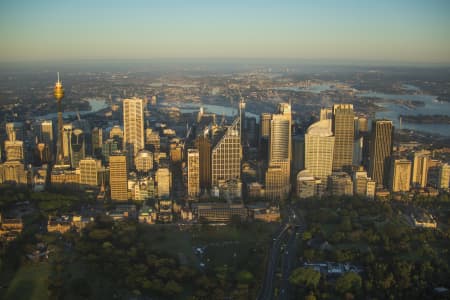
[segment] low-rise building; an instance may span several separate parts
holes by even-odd
[[[72,225],[70,220],[68,216],[63,216],[61,217],[49,217],[49,219],[47,225],[47,231],[50,232],[55,232],[64,233],[68,231],[72,228]]]
[[[204,220],[210,222],[230,222],[233,216],[238,216],[242,220],[246,220],[248,215],[247,208],[242,204],[216,203],[193,203],[192,207],[194,214],[199,221]]]

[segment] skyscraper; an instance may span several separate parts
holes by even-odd
[[[351,170],[353,162],[354,131],[354,113],[352,104],[337,104],[333,106],[333,124],[332,122],[334,137],[335,135],[335,145],[333,161],[333,170],[337,171],[342,170]]]
[[[80,160],[84,158],[85,156],[85,137],[84,132],[82,129],[76,128],[72,131],[70,142],[70,159],[71,167],[74,168],[78,168]]]
[[[159,198],[162,199],[166,199],[170,198],[171,186],[172,185],[171,178],[171,173],[168,167],[160,167],[156,172],[156,176],[155,174],[157,185],[157,193]]]
[[[64,90],[62,84],[62,83],[59,78],[59,71],[58,73],[58,78],[54,88],[54,96],[57,102],[58,112],[58,133],[57,154],[56,159],[58,163],[62,163],[63,157],[63,130],[62,109],[62,103],[61,103],[64,96]]]
[[[14,141],[6,140],[4,144],[5,152],[7,161],[11,161],[15,160],[19,161],[23,161],[24,157],[24,152],[23,141],[15,140]]]
[[[117,152],[109,157],[110,164],[110,181],[111,199],[117,201],[124,201],[128,200],[127,172],[127,159],[125,155],[119,152]]]
[[[322,107],[320,111],[320,121],[330,119],[330,121],[333,117],[333,112],[332,108],[328,107]]]
[[[63,127],[63,156],[65,161],[71,161],[71,145],[72,133],[73,127],[71,123],[69,124],[64,124]]]
[[[79,163],[80,173],[80,185],[88,186],[90,187],[94,187],[98,186],[98,170],[100,167],[100,162],[90,157],[82,159],[81,159]]]
[[[102,128],[96,127],[92,129],[92,155],[96,157],[100,157],[103,141],[103,133]]]
[[[430,151],[424,150],[420,151],[418,151],[414,153],[413,169],[412,176],[412,183],[414,187],[418,187],[422,188],[426,187],[427,183],[429,163],[430,157]]]
[[[199,154],[199,150],[195,149],[188,149],[187,157],[188,165],[188,180],[187,184],[188,196],[192,198],[194,198],[198,196],[200,192],[200,170],[199,161],[200,163]]]
[[[375,182],[369,177],[368,177],[367,173],[361,165],[358,170],[353,173],[353,179],[354,195],[358,196],[367,197],[373,199],[375,195]]]
[[[158,132],[157,131],[153,131],[150,127],[145,130],[145,148],[150,151],[154,153],[155,160],[159,160],[160,146],[160,137]]]
[[[270,128],[271,114],[269,113],[262,113],[260,117],[260,138],[266,138],[268,139],[270,135]]]
[[[269,166],[266,172],[265,179],[265,195],[267,200],[273,201],[277,201],[284,200],[287,195],[285,188],[286,188],[285,175],[283,169],[278,165],[269,165]]]
[[[269,113],[264,113],[260,115],[259,137],[259,158],[266,161],[268,158],[268,154],[269,150],[268,149],[269,145],[270,129],[271,114]]]
[[[153,153],[150,152],[146,150],[141,150],[136,154],[135,161],[135,167],[137,172],[142,175],[148,175],[148,172],[153,169],[153,165],[154,159]]]
[[[211,156],[212,166],[211,174],[213,187],[218,187],[220,182],[225,182],[231,180],[240,180],[241,159],[242,151],[240,140],[240,131],[239,118],[236,118],[232,125],[228,127],[223,135],[213,147]]]
[[[375,181],[377,185],[381,185],[388,186],[390,167],[390,162],[392,153],[393,129],[393,125],[392,121],[386,120],[374,120],[372,126],[372,130],[370,146],[369,176]]]
[[[411,168],[411,161],[406,159],[394,159],[392,164],[391,173],[391,178],[390,185],[392,192],[407,192],[410,190]]]
[[[438,184],[438,188],[443,189],[447,189],[449,188],[450,172],[450,165],[446,163],[443,163],[439,168],[439,172],[438,179],[439,177]]]
[[[127,152],[128,162],[132,164],[134,158],[136,154],[139,150],[144,149],[144,109],[143,100],[138,98],[134,98],[130,99],[123,99],[123,112],[124,134],[124,148]]]
[[[19,140],[22,141],[24,140],[24,127],[22,122],[10,122],[5,125],[8,140],[11,141]]]
[[[282,178],[284,183],[284,187],[282,190],[284,195],[280,195],[279,199],[284,199],[289,192],[291,159],[292,153],[291,122],[291,106],[287,103],[280,103],[278,107],[278,113],[272,115],[270,126],[269,151],[269,162],[268,160],[269,167],[274,166],[279,166],[282,171]]]
[[[326,120],[319,121],[311,125],[307,130],[305,137],[305,169],[310,171],[311,175],[321,180],[322,184],[326,184],[327,178],[332,172],[332,166],[335,137],[331,131],[331,119],[324,119]]]
[[[39,130],[38,138],[40,142],[45,144],[44,155],[46,159],[46,161],[51,161],[54,157],[54,145],[53,140],[54,142],[53,133],[53,124],[52,120],[43,120],[39,125]]]
[[[196,139],[195,144],[199,152],[199,165],[200,187],[203,190],[210,190],[211,186],[211,143],[208,137],[203,134]]]

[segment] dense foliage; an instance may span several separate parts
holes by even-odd
[[[360,275],[350,272],[336,279],[322,277],[317,287],[304,281],[308,289],[298,289],[306,296],[311,289],[326,299],[330,294],[345,295],[372,296],[381,299],[398,298],[425,299],[435,297],[432,290],[437,287],[449,287],[450,269],[450,246],[449,213],[450,203],[447,196],[430,199],[416,199],[413,203],[369,201],[357,198],[339,198],[315,199],[299,202],[299,207],[305,216],[309,230],[303,234],[303,241],[299,251],[300,259],[311,262],[348,262],[362,267],[363,271]],[[419,206],[426,207],[432,212],[439,207],[438,220],[438,229],[415,228],[409,219],[409,212]],[[293,273],[291,280],[300,278]],[[319,247],[326,242],[328,243],[326,247]]]

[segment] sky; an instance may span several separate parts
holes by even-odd
[[[157,0],[58,0],[0,0],[0,62],[106,59],[236,58],[253,59],[257,58],[342,61],[372,61],[450,64],[450,0],[315,0],[273,0],[269,1],[237,0]]]

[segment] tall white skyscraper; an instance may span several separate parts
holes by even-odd
[[[291,106],[287,103],[280,103],[278,107],[278,112],[272,115],[270,126],[269,149],[269,167],[280,167],[283,175],[281,181],[284,188],[279,189],[280,192],[279,199],[284,199],[289,192],[289,185],[292,149],[291,134]]]
[[[325,119],[311,125],[308,129],[305,135],[305,169],[309,170],[313,176],[320,179],[322,183],[327,182],[327,177],[332,174],[333,157],[335,137],[331,131],[331,119]]]
[[[138,151],[144,149],[144,100],[137,98],[133,98],[129,99],[123,99],[123,114],[124,132],[123,147],[127,152],[128,162],[133,165],[134,161],[133,160]]]

